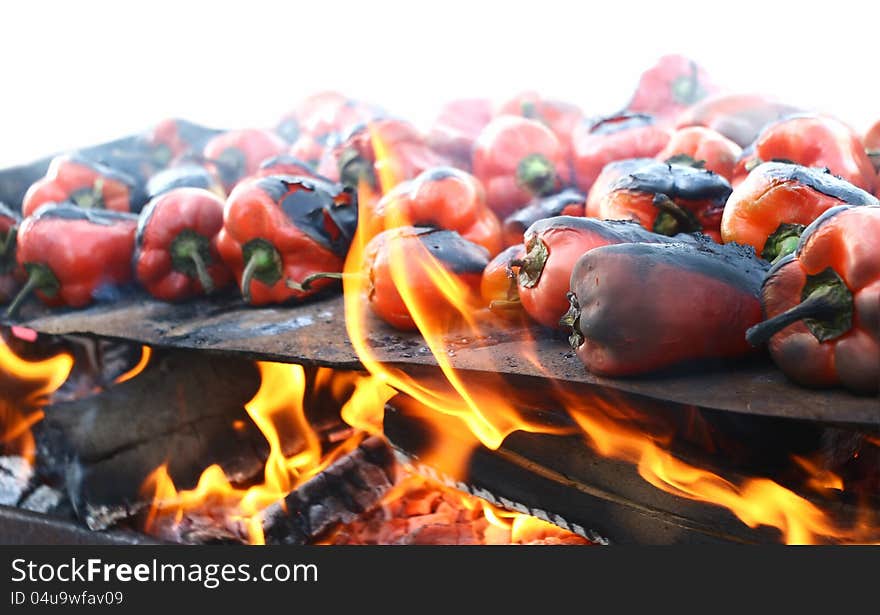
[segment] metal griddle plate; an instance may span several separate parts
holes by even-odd
[[[266,308],[246,308],[234,297],[195,301],[178,305],[162,303],[136,293],[116,302],[76,311],[49,310],[34,301],[23,310],[18,324],[49,334],[85,334],[137,341],[145,344],[234,354],[256,359],[355,369],[362,367],[345,332],[342,298],[338,294],[300,305]],[[453,340],[452,364],[457,368],[476,372],[499,371],[510,376],[547,377],[522,354],[524,334],[532,334],[537,340],[536,354],[545,371],[559,380],[615,389],[669,402],[743,413],[842,424],[858,424],[875,430],[880,424],[880,397],[860,397],[841,390],[810,390],[792,384],[766,359],[702,370],[689,370],[648,377],[610,380],[587,373],[564,340],[543,329],[499,328],[480,340]],[[377,320],[371,324],[369,342],[379,360],[402,368],[437,365],[420,335],[395,331]]]

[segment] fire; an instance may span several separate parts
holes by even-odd
[[[13,394],[8,395],[4,394],[0,400],[0,451],[9,454],[19,454],[32,463],[35,455],[35,444],[30,429],[44,417],[40,407],[45,404],[47,398],[65,382],[73,366],[73,357],[67,353],[60,353],[47,359],[30,361],[17,356],[1,338],[0,341],[0,383],[23,384],[21,396]]]
[[[158,518],[171,516],[177,524],[188,511],[204,513],[221,510],[226,520],[244,528],[251,544],[264,544],[260,513],[269,505],[280,501],[298,486],[320,472],[342,455],[354,449],[364,437],[362,432],[356,432],[325,454],[318,435],[306,418],[304,397],[307,386],[305,371],[301,365],[262,362],[258,365],[261,373],[261,385],[254,397],[245,405],[247,413],[266,439],[269,449],[261,483],[245,487],[233,485],[220,466],[212,465],[205,469],[194,489],[178,490],[168,472],[167,464],[160,465],[145,481],[143,492],[152,493],[152,504],[144,526],[150,532]],[[331,378],[330,370],[318,371],[315,383],[331,389],[331,393],[341,394],[337,387],[354,386],[353,398],[364,406],[349,411],[350,416],[357,416],[366,423],[375,419],[376,411],[368,404],[378,403],[379,414],[384,403],[382,390],[368,377],[360,375],[344,376],[340,379]],[[286,454],[283,442],[295,439],[300,443],[295,453]]]
[[[148,365],[152,355],[152,349],[148,346],[142,346],[142,354],[138,363],[129,370],[116,378],[114,382],[116,384],[124,382],[133,378],[142,372]]]

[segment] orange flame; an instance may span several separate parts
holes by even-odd
[[[140,360],[136,365],[126,372],[117,377],[114,382],[116,384],[122,383],[135,377],[141,373],[148,365],[152,355],[152,349],[148,346],[144,345],[142,348],[142,354]]]
[[[19,454],[33,464],[35,452],[35,443],[30,429],[45,416],[40,408],[45,403],[47,398],[65,382],[73,366],[73,357],[67,353],[61,353],[47,359],[35,361],[30,361],[17,356],[1,338],[0,340],[0,383],[6,381],[24,384],[23,398],[14,399],[5,395],[0,396],[0,450],[8,454]]]

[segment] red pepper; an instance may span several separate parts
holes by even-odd
[[[539,121],[547,126],[556,135],[564,150],[566,158],[570,157],[572,149],[571,137],[575,127],[583,121],[583,111],[576,105],[558,100],[544,99],[535,91],[530,91],[522,93],[501,106],[498,111],[498,115],[506,114],[518,116]]]
[[[704,69],[688,58],[678,55],[667,55],[660,58],[657,64],[642,74],[635,93],[627,108],[631,112],[652,114],[662,118],[673,118],[717,90]]]
[[[511,305],[515,304],[517,308],[521,308],[515,275],[510,265],[511,261],[522,259],[525,255],[525,247],[521,244],[509,246],[493,258],[487,265],[483,272],[480,287],[481,295],[485,304],[490,307],[495,304]]]
[[[764,126],[800,110],[795,107],[778,103],[760,96],[735,94],[711,96],[698,103],[677,117],[676,126],[680,128],[691,126],[703,126],[714,130],[735,142],[741,147],[746,147],[754,141]]]
[[[380,163],[387,168],[386,176],[394,177],[398,182],[413,178],[429,168],[447,165],[447,161],[438,154],[432,151],[421,134],[410,124],[401,120],[389,119],[380,119],[359,126],[346,138],[327,153],[318,168],[318,174],[353,188],[357,187],[361,180],[367,181],[374,189],[380,188],[379,182],[380,174],[373,139],[381,142],[388,157]],[[394,186],[380,186],[386,192]]]
[[[472,152],[474,143],[482,130],[492,120],[492,103],[487,99],[461,99],[452,101],[444,105],[428,132],[427,141],[430,147],[442,155],[447,157],[454,162],[457,167],[467,170],[471,169]]]
[[[202,154],[206,162],[215,166],[225,190],[229,192],[242,178],[254,174],[262,161],[282,153],[287,147],[284,141],[276,135],[268,131],[255,129],[245,129],[223,133],[213,138],[205,144]]]
[[[136,181],[129,176],[77,155],[65,155],[54,158],[50,164],[45,176],[30,186],[24,197],[22,205],[22,213],[24,217],[31,216],[42,206],[48,203],[59,204],[67,202],[86,209],[104,209],[122,212],[128,212],[134,209],[133,205],[139,200]]]
[[[292,175],[308,177],[315,177],[316,175],[313,167],[309,164],[288,154],[283,154],[263,160],[255,174],[258,177],[265,177],[275,175]]]
[[[162,194],[178,188],[200,188],[211,192],[224,199],[226,194],[216,174],[204,166],[192,163],[169,167],[151,176],[146,185],[147,200],[151,200]]]
[[[369,238],[395,226],[418,226],[454,230],[467,240],[481,245],[492,254],[496,254],[502,248],[500,223],[494,213],[487,207],[482,187],[474,177],[463,171],[450,167],[437,167],[422,173],[413,180],[399,184],[379,201],[366,224]]]
[[[680,129],[674,132],[665,148],[655,157],[663,162],[669,160],[698,165],[722,176],[729,181],[733,178],[734,169],[742,153],[742,149],[737,144],[715,131],[704,127],[695,126]]]
[[[810,225],[801,236],[796,251],[776,263],[765,279],[762,292],[763,305],[767,320],[749,330],[748,339],[754,346],[767,342],[774,362],[795,382],[810,387],[842,386],[858,393],[873,394],[880,392],[880,257],[877,240],[880,235],[880,207],[840,206],[827,211]]]
[[[744,154],[737,168],[737,174],[741,180],[755,166],[764,161],[781,161],[794,163],[809,167],[828,168],[832,173],[869,192],[874,192],[876,173],[860,139],[847,125],[833,118],[814,116],[800,116],[782,120],[766,127],[752,146]]]
[[[549,327],[556,327],[568,308],[566,297],[573,267],[579,257],[594,248],[619,243],[644,242],[655,243],[693,241],[690,237],[683,235],[672,238],[652,233],[635,223],[627,221],[610,221],[575,217],[561,216],[538,221],[526,230],[524,237],[524,257],[509,262],[511,267],[517,269],[518,296],[526,312],[537,322]]]
[[[244,300],[254,305],[261,305],[308,297],[331,283],[327,280],[319,280],[305,288],[301,283],[314,274],[341,271],[343,260],[357,224],[357,207],[351,192],[343,190],[337,185],[317,179],[289,176],[272,176],[243,180],[229,196],[224,211],[224,226],[218,237],[217,246],[224,261],[237,278]]]
[[[724,242],[735,242],[752,246],[764,259],[772,261],[791,252],[795,247],[804,228],[830,208],[844,204],[861,205],[875,205],[879,202],[871,195],[826,171],[783,163],[764,163],[753,170],[729,197],[722,216],[721,231]]]
[[[20,216],[0,202],[0,303],[5,303],[13,297],[18,288],[22,272],[18,266],[16,260],[17,233],[21,220]]]
[[[287,154],[304,162],[309,165],[312,169],[316,169],[320,163],[325,153],[327,139],[320,140],[310,135],[303,134],[292,144]]]
[[[568,183],[570,175],[564,149],[552,131],[538,121],[506,115],[495,118],[481,132],[474,146],[473,171],[485,188],[488,206],[500,216],[507,216],[536,196],[545,196],[556,192]]]
[[[307,100],[308,104],[300,106],[298,113],[300,133],[310,135],[317,138],[326,137],[330,135],[346,135],[360,125],[382,116],[382,111],[372,106],[331,92],[318,95]]]
[[[507,217],[503,223],[504,244],[509,246],[516,245],[522,245],[524,232],[533,224],[539,220],[559,216],[568,216],[583,217],[585,212],[585,196],[575,189],[567,189],[557,194],[536,199],[530,204]]]
[[[453,311],[445,295],[437,285],[430,273],[430,268],[419,255],[427,253],[449,273],[451,282],[459,285],[463,295],[467,296],[476,310],[479,304],[479,293],[482,273],[489,262],[489,257],[484,248],[464,239],[454,231],[411,227],[399,227],[384,232],[373,238],[365,247],[364,273],[369,279],[366,298],[375,314],[393,327],[403,330],[416,330],[416,324],[397,289],[392,271],[392,262],[399,264],[407,289],[432,306],[432,311],[438,314]]]
[[[573,134],[573,167],[577,185],[583,192],[587,193],[606,165],[612,162],[627,159],[653,157],[663,149],[669,141],[670,133],[666,128],[657,125],[651,116],[643,115],[624,114],[601,119],[592,123],[583,123],[576,128]]]
[[[290,143],[295,142],[301,135],[307,134],[300,125],[304,122],[309,123],[313,128],[317,118],[330,118],[335,114],[337,109],[343,106],[348,99],[342,94],[334,91],[323,91],[312,95],[304,99],[292,110],[283,116],[276,127],[275,132]]]
[[[231,280],[231,275],[220,257],[217,247],[217,236],[223,225],[224,202],[214,194],[199,188],[178,188],[163,194],[150,202],[141,214],[137,230],[134,260],[135,274],[138,281],[154,297],[167,301],[178,301],[200,294],[208,294],[228,284]]]
[[[142,137],[148,151],[148,156],[156,169],[160,169],[170,166],[176,161],[182,160],[193,155],[200,153],[206,141],[217,133],[217,131],[209,130],[187,121],[174,118],[166,118],[155,125],[151,131]]]
[[[745,339],[745,330],[761,320],[760,287],[768,265],[755,257],[752,250],[730,244],[722,246],[703,238],[702,242],[663,244],[624,244],[601,247],[586,253],[577,262],[571,276],[570,308],[562,323],[571,327],[570,343],[589,372],[610,376],[625,376],[645,373],[689,361],[703,364],[712,359],[736,359],[753,351]]]
[[[866,133],[863,140],[866,151],[876,170],[880,173],[880,121],[877,121]],[[878,178],[878,192],[880,192],[880,178]]]
[[[610,191],[612,186],[617,180],[634,172],[643,166],[649,165],[655,162],[654,158],[631,158],[607,163],[590,189],[586,203],[584,215],[588,217],[600,218],[599,206],[601,202]]]
[[[27,281],[7,311],[10,316],[34,290],[44,303],[51,306],[83,307],[91,303],[110,288],[128,283],[132,277],[132,258],[138,217],[133,214],[110,211],[96,211],[66,205],[43,208],[36,214],[25,219],[18,230],[17,262],[28,274]]]
[[[720,226],[723,209],[731,191],[730,184],[721,176],[706,170],[678,164],[656,162],[639,168],[634,172],[617,180],[599,205],[600,217],[604,219],[632,220],[657,233],[670,236],[679,233],[703,232],[717,241],[721,241]]]

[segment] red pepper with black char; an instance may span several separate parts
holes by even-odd
[[[657,124],[654,118],[648,115],[626,113],[600,119],[594,122],[580,124],[573,133],[573,165],[576,184],[586,194],[607,164],[616,161],[637,158],[652,158],[666,146],[670,138],[669,130]]]
[[[741,180],[749,171],[762,162],[770,161],[788,162],[810,167],[827,168],[832,173],[860,188],[873,193],[876,181],[876,172],[860,138],[845,124],[833,118],[817,116],[797,116],[781,120],[764,128],[753,145],[745,151],[734,174]]]
[[[427,305],[432,305],[432,317],[452,315],[456,312],[430,273],[432,267],[431,258],[450,274],[449,281],[457,286],[457,292],[478,309],[481,277],[489,261],[488,252],[480,246],[464,239],[454,231],[416,227],[399,227],[384,232],[373,238],[365,247],[364,274],[368,279],[367,299],[373,312],[388,324],[400,330],[416,330],[417,326],[395,284],[393,263],[400,267],[398,275],[403,277],[407,288]]]
[[[643,166],[653,164],[656,160],[652,158],[632,158],[607,163],[589,190],[584,215],[588,217],[600,218],[599,206],[601,202],[610,191],[614,183],[621,178],[634,172]]]
[[[103,209],[121,212],[137,211],[141,199],[136,180],[127,175],[73,153],[53,158],[45,176],[30,186],[23,199],[22,206],[22,216],[27,217],[32,215],[42,206],[49,203],[57,204],[68,203],[87,209]]]
[[[793,251],[804,228],[829,209],[843,204],[860,205],[878,205],[878,199],[825,170],[814,169],[797,165],[771,162],[763,164],[754,169],[742,183],[734,189],[726,204],[722,218],[721,232],[724,243],[735,242],[752,246],[765,260],[772,261]]]
[[[628,112],[647,113],[663,118],[673,118],[710,94],[714,93],[716,89],[707,72],[695,62],[683,56],[677,55],[667,55],[660,58],[656,64],[642,74],[635,93],[627,108]]]
[[[588,252],[577,261],[571,276],[570,308],[562,323],[571,328],[570,343],[589,372],[614,377],[642,374],[687,362],[740,358],[754,351],[745,340],[745,331],[761,320],[760,287],[768,265],[755,257],[752,249],[730,244],[722,246],[703,238],[702,242],[662,244],[631,243],[601,247]]]
[[[258,170],[260,163],[268,158],[281,154],[287,149],[287,145],[280,137],[268,131],[256,129],[244,129],[223,133],[213,138],[205,144],[202,153],[205,162],[215,167],[227,193],[243,178],[253,174]]]
[[[155,168],[160,169],[170,166],[176,161],[180,161],[194,155],[199,154],[207,141],[218,133],[218,131],[205,128],[182,119],[172,118],[166,118],[155,125],[152,130],[141,138],[147,149],[149,158]]]
[[[707,169],[722,176],[729,181],[733,178],[735,167],[742,153],[742,149],[734,142],[713,130],[704,127],[695,126],[680,129],[674,132],[666,146],[655,158],[662,161],[675,161]]]
[[[694,241],[690,236],[682,235],[672,238],[649,232],[635,222],[561,216],[538,221],[525,231],[524,240],[525,255],[521,258],[510,261],[511,268],[518,270],[516,276],[519,298],[526,312],[536,321],[548,327],[556,327],[568,308],[566,297],[572,270],[577,259],[585,253],[597,247],[620,243],[645,242],[683,242]]]
[[[307,177],[316,177],[315,169],[309,163],[288,154],[282,154],[264,160],[260,165],[255,175],[259,177],[265,177],[275,175],[293,175]]]
[[[0,202],[0,303],[5,303],[13,297],[18,288],[21,271],[17,264],[16,259],[17,234],[21,219],[19,215]]]
[[[353,193],[337,185],[319,179],[290,176],[273,176],[246,180],[240,183],[227,199],[224,211],[224,226],[218,237],[217,246],[222,258],[237,279],[245,301],[256,306],[306,298],[331,283],[327,280],[319,280],[305,288],[301,283],[314,274],[341,271],[344,258],[357,224],[357,207]]]
[[[617,180],[599,205],[600,217],[604,219],[632,220],[657,233],[670,236],[680,233],[701,232],[720,242],[720,225],[723,209],[731,191],[730,184],[721,176],[706,170],[678,164],[655,162]]]
[[[132,280],[132,260],[138,216],[130,213],[90,210],[68,205],[45,207],[22,222],[17,235],[17,262],[27,273],[27,281],[9,308],[7,314],[14,314],[23,301],[33,292],[48,306],[85,307],[113,287],[126,284]]]
[[[510,265],[511,262],[521,260],[525,255],[525,247],[521,244],[509,246],[493,258],[487,265],[483,272],[480,287],[480,291],[484,304],[497,313],[506,314],[513,310],[521,313],[522,307],[518,292],[515,273]]]
[[[552,131],[538,121],[507,115],[494,118],[481,132],[474,146],[473,167],[474,174],[484,186],[489,207],[501,217],[508,216],[536,196],[546,196],[558,191],[569,182],[570,172],[564,148]]]
[[[533,224],[539,220],[560,216],[569,216],[580,217],[584,216],[586,199],[584,195],[575,189],[567,189],[557,194],[536,199],[530,204],[507,217],[503,223],[504,244],[509,246],[522,244],[524,232]]]
[[[746,147],[755,141],[763,127],[770,123],[800,111],[798,108],[772,101],[761,96],[737,94],[723,94],[708,97],[682,113],[676,120],[676,127],[703,126],[714,130],[736,143],[741,147]]]
[[[795,251],[774,264],[763,283],[762,298],[766,320],[748,331],[747,337],[750,343],[758,345],[768,342],[772,358],[788,377],[802,385],[810,387],[842,386],[854,392],[875,395],[880,391],[880,243],[880,207],[843,205],[826,211],[805,230]]]
[[[226,194],[216,174],[204,166],[192,163],[188,163],[168,168],[158,172],[149,178],[146,185],[147,198],[151,200],[167,192],[180,188],[198,188],[209,191],[224,199]]]
[[[154,297],[167,301],[178,301],[202,294],[208,294],[229,284],[232,278],[217,250],[217,236],[223,226],[224,201],[205,189],[184,187],[171,190],[152,200],[141,213],[136,235],[134,265],[137,281]]]
[[[501,227],[496,215],[487,207],[482,186],[472,175],[451,167],[437,167],[422,173],[413,180],[399,184],[379,200],[364,226],[369,237],[396,226],[412,226],[442,228],[456,231],[465,239],[481,245],[494,255],[502,248]]]
[[[323,158],[326,149],[331,142],[335,143],[334,139],[330,137],[317,138],[310,135],[304,134],[299,137],[290,147],[287,154],[307,164],[313,170],[317,168]]]
[[[355,189],[363,179],[375,190],[380,188],[379,181],[380,175],[373,140],[378,139],[382,144],[388,156],[381,162],[387,169],[386,177],[390,175],[399,182],[411,179],[430,168],[447,165],[448,161],[430,148],[421,134],[409,122],[393,119],[379,119],[358,126],[340,143],[326,153],[318,168],[318,174]],[[380,186],[386,192],[394,186]]]
[[[432,149],[447,157],[459,168],[470,170],[473,146],[481,131],[492,120],[492,103],[487,99],[459,99],[445,104],[431,126],[427,136],[427,142]]]
[[[506,114],[518,116],[539,121],[547,126],[557,137],[562,145],[567,159],[570,155],[572,150],[571,135],[576,126],[583,121],[583,111],[576,105],[561,101],[542,98],[535,90],[522,93],[501,106],[498,111],[498,115]]]

